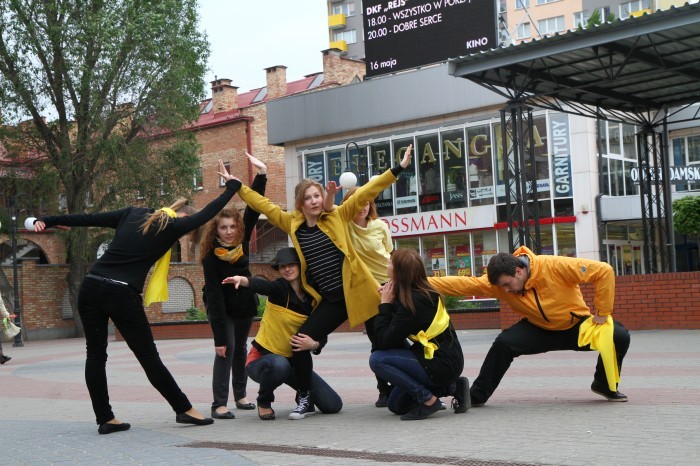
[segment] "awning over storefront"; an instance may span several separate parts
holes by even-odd
[[[614,120],[642,123],[647,122],[655,123],[662,119],[661,111],[677,109],[700,101],[700,3],[604,24],[592,28],[572,31],[513,46],[453,59],[449,64],[449,74],[476,82],[512,100],[524,100],[536,106]],[[700,114],[696,111],[690,119],[700,118]]]

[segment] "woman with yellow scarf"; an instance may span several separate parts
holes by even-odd
[[[393,413],[401,415],[401,420],[417,420],[424,419],[442,409],[443,405],[439,397],[452,395],[455,413],[463,413],[469,409],[469,389],[467,377],[461,377],[464,361],[462,349],[440,296],[428,282],[423,262],[420,255],[413,249],[397,249],[392,253],[387,272],[390,280],[381,287],[381,302],[375,322],[375,350],[370,357],[370,367],[376,375],[391,383],[394,387],[389,396],[388,407]],[[412,342],[409,348],[407,339]]]
[[[237,289],[229,286],[221,286],[224,278],[236,275],[250,277],[248,253],[250,240],[260,214],[247,206],[243,215],[236,208],[225,208],[205,226],[200,245],[200,258],[205,278],[204,297],[208,317],[213,332],[215,354],[212,381],[213,401],[211,407],[211,416],[216,419],[235,419],[234,414],[228,410],[229,384],[232,385],[235,403],[237,409],[252,410],[256,406],[248,401],[246,392],[247,382],[245,363],[247,356],[247,341],[254,317],[257,316],[257,299],[255,293],[246,288]],[[264,196],[267,179],[266,174],[266,167],[260,160],[246,153],[252,165],[259,170],[251,185],[251,189]]]
[[[185,199],[180,199],[169,207],[154,209],[139,207],[128,207],[112,212],[76,214],[42,217],[34,221],[34,229],[38,232],[50,227],[70,227],[74,226],[111,228],[115,230],[113,238],[104,254],[93,264],[81,285],[78,298],[78,309],[85,333],[86,350],[85,377],[100,435],[128,430],[131,424],[117,420],[110,406],[106,370],[108,339],[108,322],[110,318],[140,363],[150,382],[168,402],[176,414],[176,422],[197,425],[213,424],[213,420],[205,417],[194,408],[160,359],[145,311],[141,295],[147,275],[152,266],[157,264],[145,294],[147,303],[167,300],[167,270],[170,250],[180,237],[206,223],[232,198],[241,182],[228,173],[220,159],[218,175],[226,181],[226,189],[215,199],[198,212],[182,216],[187,207]]]

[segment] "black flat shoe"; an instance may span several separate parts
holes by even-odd
[[[1,355],[3,356],[0,356],[0,364],[4,364],[12,359],[11,357],[5,355]]]
[[[258,407],[258,415],[260,419],[264,421],[267,420],[274,420],[275,418],[275,413],[273,409],[271,413],[263,414],[261,414]]]
[[[98,430],[98,434],[109,434],[117,432],[129,430],[131,425],[128,423],[113,424],[109,423],[104,423],[99,425]]]
[[[238,409],[247,410],[251,410],[255,409],[256,405],[253,403],[240,403],[239,401],[235,401],[235,404]]]
[[[232,412],[228,411],[224,413],[220,413],[215,410],[211,410],[211,417],[215,419],[235,419],[235,416]]]
[[[214,423],[214,419],[210,418],[199,419],[189,415],[186,413],[177,413],[176,416],[176,422],[179,423],[196,425],[200,426],[205,425],[209,425]]]

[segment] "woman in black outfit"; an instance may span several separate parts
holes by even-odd
[[[108,320],[111,319],[142,366],[150,382],[168,402],[176,414],[176,422],[197,425],[213,424],[212,418],[206,418],[194,408],[160,359],[145,312],[141,294],[148,271],[173,245],[183,235],[207,222],[233,197],[240,182],[228,173],[219,159],[219,175],[226,180],[226,190],[200,211],[190,216],[180,217],[175,213],[185,205],[186,200],[181,199],[170,207],[157,210],[137,207],[129,207],[115,211],[92,214],[78,214],[43,217],[35,221],[35,231],[41,231],[52,226],[85,226],[115,228],[115,235],[108,248],[92,267],[81,284],[78,299],[78,311],[83,324],[86,340],[85,378],[101,435],[130,429],[130,424],[116,420],[109,401],[106,371],[108,332]],[[152,278],[149,287],[155,282]]]
[[[428,282],[422,258],[414,249],[397,249],[392,253],[388,268],[389,282],[382,286],[379,313],[375,319],[375,350],[370,357],[370,368],[381,378],[390,382],[394,387],[389,396],[388,407],[393,413],[400,414],[402,420],[418,420],[426,418],[443,408],[439,396],[454,395],[453,406],[456,414],[466,412],[469,407],[469,389],[467,377],[460,377],[464,363],[462,348],[439,295]],[[409,349],[406,345],[407,339],[413,342]]]
[[[205,283],[204,295],[207,313],[214,336],[215,355],[212,382],[213,400],[211,408],[211,417],[218,419],[235,419],[234,414],[228,410],[229,383],[232,384],[236,408],[245,410],[254,409],[255,405],[246,399],[247,377],[246,373],[247,341],[254,317],[257,316],[257,300],[254,292],[249,289],[222,285],[222,281],[227,277],[236,275],[250,277],[248,252],[250,240],[260,214],[247,206],[242,217],[237,209],[225,208],[205,226],[202,238],[200,251]],[[251,185],[251,189],[264,196],[266,181],[266,166],[251,154],[246,154],[253,165],[259,170]]]

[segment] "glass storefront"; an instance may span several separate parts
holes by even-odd
[[[376,201],[379,215],[394,222],[404,222],[415,227],[411,233],[394,234],[395,247],[419,250],[429,276],[459,275],[478,276],[484,275],[489,258],[500,251],[508,251],[507,229],[495,229],[495,222],[505,222],[504,153],[501,142],[500,122],[497,118],[452,126],[393,135],[389,137],[345,142],[320,148],[301,150],[299,155],[305,176],[313,178],[325,185],[326,180],[337,180],[347,166],[358,175],[360,185],[399,162],[410,144],[414,147],[411,166],[401,173],[397,182],[380,194]],[[576,253],[569,139],[568,115],[543,111],[533,116],[534,163],[537,182],[527,188],[537,190],[540,218],[565,217],[569,223],[545,222],[541,228],[543,253],[572,256]],[[468,218],[468,212],[489,213],[490,223],[470,228],[469,218],[461,224],[449,216]],[[438,220],[450,225],[444,229],[433,228]],[[549,138],[549,127],[553,127],[556,138]],[[339,203],[343,193],[339,193],[335,203]],[[344,154],[348,149],[348,163]]]

